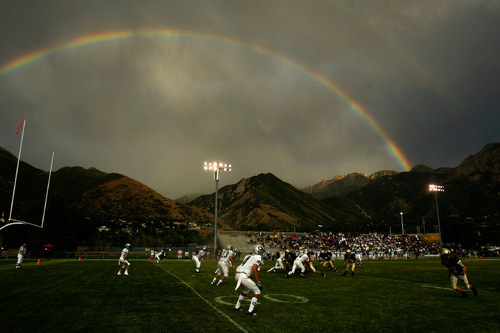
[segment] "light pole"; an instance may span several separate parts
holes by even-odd
[[[404,231],[403,216],[403,212],[400,212],[401,220],[402,235],[404,238]]]
[[[217,246],[217,220],[218,198],[218,183],[220,175],[220,171],[231,171],[231,164],[224,163],[218,162],[204,162],[204,170],[214,171],[215,189],[215,210],[214,217],[215,215],[214,222],[214,256],[217,261],[217,254],[216,250]]]
[[[440,247],[441,251],[443,249],[442,242],[442,237],[440,225],[440,221],[438,205],[437,192],[444,192],[444,186],[431,184],[429,186],[429,191],[434,192],[435,196],[436,206],[436,210],[438,225],[438,229],[440,240]]]

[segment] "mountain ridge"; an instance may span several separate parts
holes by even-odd
[[[262,173],[219,189],[218,221],[220,229],[253,230],[296,229],[311,230],[321,225],[331,230],[349,230],[357,232],[392,230],[400,225],[400,218],[404,218],[408,230],[418,231],[415,226],[433,228],[436,224],[436,209],[434,197],[428,191],[428,186],[431,182],[445,186],[445,192],[439,194],[440,206],[444,231],[457,238],[460,232],[471,234],[490,234],[496,237],[495,228],[499,229],[498,210],[500,203],[500,143],[491,143],[475,154],[469,156],[456,167],[435,169],[422,165],[417,165],[407,172],[384,170],[370,175],[355,173],[338,176],[301,189],[283,181],[269,173]],[[213,194],[202,195],[184,204],[180,204],[161,195],[145,185],[124,175],[113,173],[105,173],[94,168],[65,167],[53,172],[50,199],[76,215],[106,221],[123,219],[137,220],[192,221],[209,224],[213,221],[214,203]],[[38,220],[42,210],[41,205],[48,174],[21,161],[19,182],[14,211],[16,218]],[[2,148],[0,152],[0,190],[1,208],[3,212],[8,212],[17,158]],[[475,237],[471,240],[485,240],[485,236]],[[49,199],[49,219],[52,213]]]

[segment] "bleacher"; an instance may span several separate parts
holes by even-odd
[[[257,238],[253,235],[257,232],[253,231],[219,231],[218,234],[218,239],[219,249],[223,248],[230,244],[234,247],[241,252],[242,259],[246,254],[251,253],[253,247],[257,242]],[[262,241],[258,241],[259,244],[263,243],[266,247],[266,250],[272,253],[278,250],[278,248],[273,248],[269,247],[270,241]],[[285,232],[284,234],[288,236],[294,235],[299,235],[304,233],[292,232]],[[273,236],[273,232],[265,232],[266,236]],[[283,233],[281,231],[278,236],[281,238]]]
[[[219,248],[223,248],[230,244],[235,248],[240,251],[242,256],[243,256],[251,252],[252,248],[254,244],[249,244],[250,238],[246,236],[247,232],[226,231],[222,231],[218,233],[218,240]]]

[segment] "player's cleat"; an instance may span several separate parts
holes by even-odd
[[[301,276],[305,278],[307,276],[303,273],[301,273]]]
[[[339,271],[335,268],[334,267],[334,272],[337,273]]]
[[[220,281],[215,285],[217,286],[221,286],[222,284],[222,282]]]
[[[121,275],[121,272],[118,272],[117,275]]]
[[[321,274],[322,277],[326,277],[326,274],[322,273]]]
[[[247,315],[252,316],[257,316],[257,314],[253,311],[249,312],[247,312]]]
[[[472,291],[475,297],[479,296],[478,295],[478,292],[476,288],[474,287],[472,287]]]
[[[216,284],[215,281],[212,281],[211,284],[214,285]]]
[[[124,274],[124,275],[128,276],[130,274],[126,271]]]
[[[342,275],[342,276],[346,276],[347,272],[346,270]]]
[[[285,278],[289,278],[290,275],[289,274],[285,274]]]
[[[233,308],[233,312],[234,311],[242,312],[243,310],[240,308]]]

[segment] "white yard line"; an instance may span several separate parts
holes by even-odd
[[[169,274],[177,279],[190,289],[202,300],[212,308],[228,320],[242,332],[248,333],[248,332],[245,328],[240,325],[230,317],[216,307],[209,301],[206,299],[200,294],[191,286],[186,282],[176,275],[171,272],[163,266],[158,265],[156,266],[164,270]]]
[[[439,287],[427,285],[423,285],[420,287],[425,288],[431,288],[435,289],[448,290],[453,290],[450,288]]]

